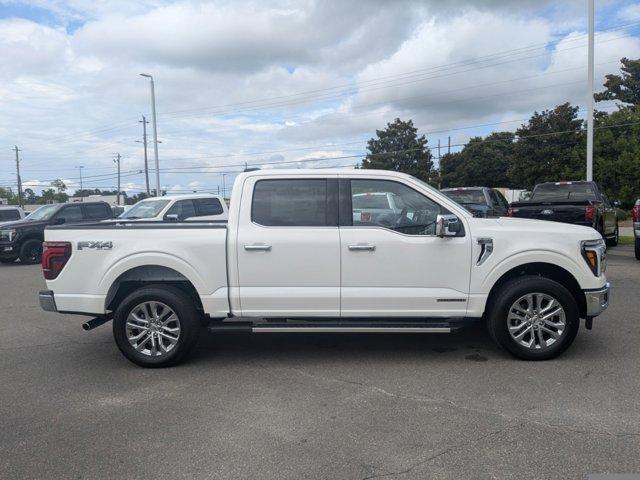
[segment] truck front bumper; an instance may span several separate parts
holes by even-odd
[[[610,292],[611,285],[608,281],[602,288],[594,290],[585,290],[584,292],[586,300],[586,318],[593,318],[599,315],[606,310],[609,304]]]
[[[57,307],[55,301],[54,294],[51,290],[39,291],[39,301],[40,305],[43,310],[53,312],[58,312]]]

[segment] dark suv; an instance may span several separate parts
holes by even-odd
[[[464,207],[476,217],[492,217],[507,216],[509,204],[500,191],[496,189],[485,187],[458,187],[454,188],[447,188],[441,189],[441,192]]]
[[[93,222],[113,218],[112,210],[107,202],[87,202],[85,203],[57,204],[44,205],[36,210],[23,220],[7,223],[0,226],[0,263],[11,263],[19,258],[22,263],[29,264],[40,263],[45,226],[73,223]]]

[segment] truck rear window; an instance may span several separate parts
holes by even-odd
[[[570,200],[583,201],[587,200],[596,201],[597,199],[596,194],[591,184],[583,183],[565,183],[563,184],[542,184],[537,186],[534,190],[530,199],[532,201],[565,201]]]

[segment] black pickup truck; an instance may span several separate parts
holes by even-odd
[[[588,181],[550,182],[536,185],[529,200],[521,202],[512,202],[509,212],[509,216],[524,218],[547,220],[593,227],[604,237],[610,247],[618,244],[619,232],[617,214],[613,205],[595,182]]]
[[[7,223],[3,223],[0,227],[0,263],[13,263],[18,257],[23,264],[32,264],[40,262],[45,228],[50,225],[91,222],[113,218],[113,214],[109,204],[99,201],[95,202],[44,205],[36,210],[23,220]]]

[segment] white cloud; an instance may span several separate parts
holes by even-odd
[[[148,80],[137,76],[141,71],[152,73],[156,79],[161,165],[163,183],[174,190],[215,189],[222,183],[220,172],[247,164],[345,156],[361,152],[368,137],[395,117],[412,118],[423,132],[529,117],[532,111],[547,108],[568,100],[580,105],[584,100],[585,53],[582,40],[585,8],[582,0],[565,2],[533,1],[415,1],[337,2],[277,0],[268,4],[254,1],[91,1],[79,0],[46,2],[37,0],[32,4],[52,11],[60,25],[44,25],[25,19],[0,19],[0,47],[4,57],[0,69],[0,137],[22,149],[23,176],[35,187],[47,186],[52,178],[66,177],[73,188],[79,183],[77,165],[84,165],[85,186],[115,186],[114,152],[122,153],[123,184],[131,191],[144,186],[142,153],[140,115],[150,117]],[[597,85],[605,74],[618,70],[617,58],[640,56],[639,38],[619,31],[598,35],[596,57],[596,71]],[[606,24],[635,17],[636,4],[615,10],[616,2],[608,0],[598,6],[615,12]],[[552,42],[546,49],[523,50],[521,60],[499,55],[486,62],[486,55]],[[216,174],[175,173],[185,166],[208,166]],[[7,149],[2,183],[12,182],[12,160]],[[346,165],[348,160],[301,162],[302,166]],[[452,131],[456,144],[478,129]],[[516,121],[495,128],[514,128]],[[153,150],[149,144],[149,161],[153,166]]]

